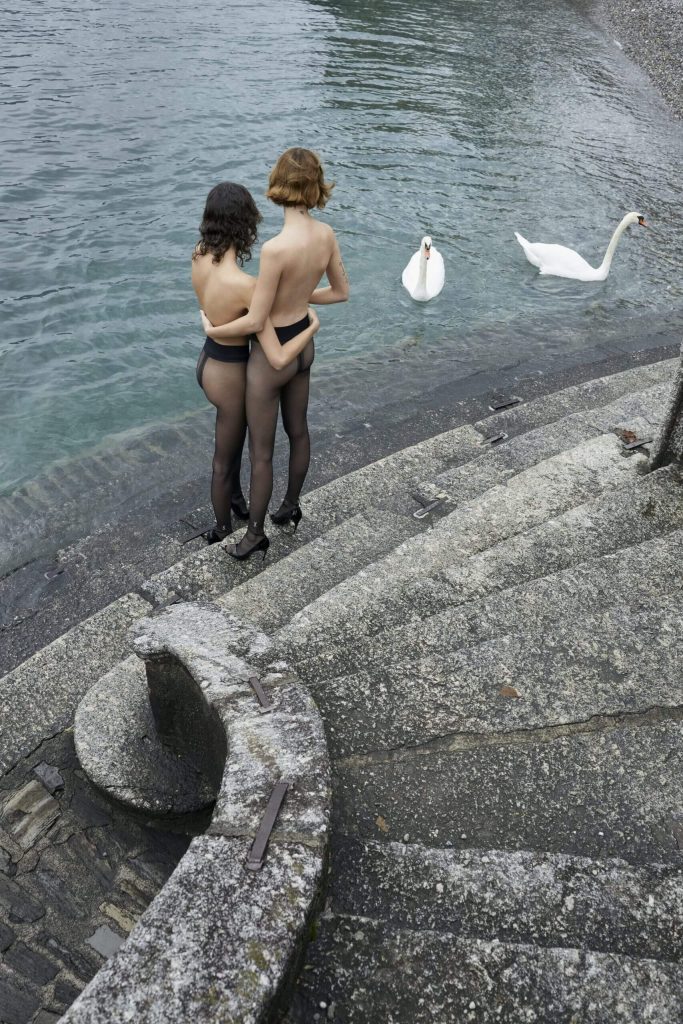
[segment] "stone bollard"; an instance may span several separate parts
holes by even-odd
[[[671,399],[660,432],[653,445],[649,465],[651,471],[673,461],[683,461],[683,343],[681,349],[681,359],[674,379]]]

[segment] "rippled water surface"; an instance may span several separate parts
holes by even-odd
[[[324,310],[315,381],[317,399],[333,416],[416,389],[440,376],[458,377],[548,351],[557,355],[681,307],[681,132],[639,71],[564,0],[456,0],[447,4],[409,2],[255,2],[155,0],[48,0],[3,9],[4,60],[1,73],[3,232],[0,352],[0,490],[7,492],[52,464],[110,437],[203,406],[192,369],[202,340],[189,281],[189,258],[207,189],[222,178],[241,181],[253,190],[265,215],[263,237],[277,230],[280,216],[262,197],[268,170],[281,149],[299,143],[319,149],[337,186],[325,216],[337,228],[354,290],[350,304]],[[533,240],[565,242],[597,264],[617,222],[631,208],[647,214],[653,228],[626,233],[605,284],[582,284],[537,276],[514,241],[515,228]],[[413,303],[400,286],[400,272],[427,231],[446,260],[447,284],[440,297],[427,305]]]

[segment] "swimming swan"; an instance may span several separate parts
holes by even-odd
[[[422,238],[420,249],[412,257],[402,274],[402,283],[414,300],[419,301],[426,301],[433,298],[439,294],[443,288],[445,280],[445,271],[443,257],[433,245],[429,235]]]
[[[593,268],[575,251],[558,244],[530,243],[515,231],[515,237],[522,247],[529,262],[539,268],[540,274],[555,276],[583,281],[601,281],[607,279],[615,249],[621,236],[628,226],[635,223],[647,227],[644,216],[632,211],[624,217],[614,232],[601,265],[597,268]]]

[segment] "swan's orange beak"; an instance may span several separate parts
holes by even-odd
[[[425,257],[428,261],[430,257],[430,247],[426,246],[425,247]]]
[[[647,227],[648,226],[643,216],[639,216],[638,218],[638,222],[639,226],[643,226]]]

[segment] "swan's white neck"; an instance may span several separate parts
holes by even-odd
[[[427,278],[427,260],[424,249],[421,249],[417,284],[418,289],[426,290]]]
[[[602,262],[597,271],[606,276],[609,271],[614,253],[620,238],[631,222],[630,217],[628,213],[619,224],[614,232],[606,251]]]

